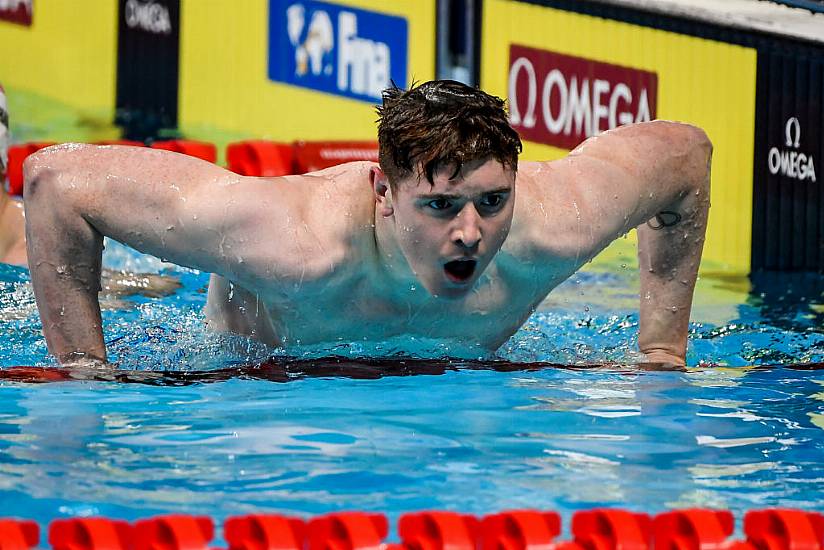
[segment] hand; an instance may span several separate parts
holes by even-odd
[[[63,361],[61,366],[68,374],[68,378],[79,380],[92,380],[109,379],[115,373],[117,369],[116,365],[95,357],[76,355]]]
[[[646,365],[651,367],[655,365],[654,370],[679,370],[686,365],[684,357],[675,354],[669,351],[660,349],[646,351],[642,354],[645,360],[640,365]]]

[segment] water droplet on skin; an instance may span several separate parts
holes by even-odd
[[[56,268],[56,272],[59,274],[65,274],[67,269],[67,266],[65,265],[58,265]]]

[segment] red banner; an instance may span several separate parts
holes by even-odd
[[[648,121],[656,118],[657,98],[657,73],[629,68],[512,44],[510,48],[508,90],[511,123],[524,139],[571,150],[588,137],[618,126],[634,122]]]
[[[33,0],[0,0],[0,20],[11,22],[27,26],[31,26],[32,22]]]

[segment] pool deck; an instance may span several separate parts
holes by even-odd
[[[760,0],[584,0],[591,2],[639,9],[653,13],[669,15],[751,31],[757,31],[785,37],[824,44],[824,13],[812,13],[807,10],[790,7]]]

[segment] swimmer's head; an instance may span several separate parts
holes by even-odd
[[[508,123],[503,101],[474,88],[452,81],[436,81],[423,84],[408,91],[393,88],[384,92],[384,104],[378,110],[381,117],[379,131],[381,170],[372,169],[371,177],[377,204],[377,214],[392,221],[394,239],[413,274],[431,295],[446,298],[460,298],[470,293],[507,238],[513,217],[517,158],[522,146],[517,134]]]
[[[405,90],[394,86],[384,91],[382,105],[377,108],[378,116],[379,162],[391,185],[412,175],[425,178],[431,184],[439,170],[451,170],[457,173],[464,164],[479,160],[494,159],[507,169],[515,171],[522,146],[517,132],[510,126],[503,101],[476,88],[452,80],[435,80]]]
[[[9,135],[9,120],[5,92],[1,84],[0,86],[0,185],[5,178],[8,159]]]

